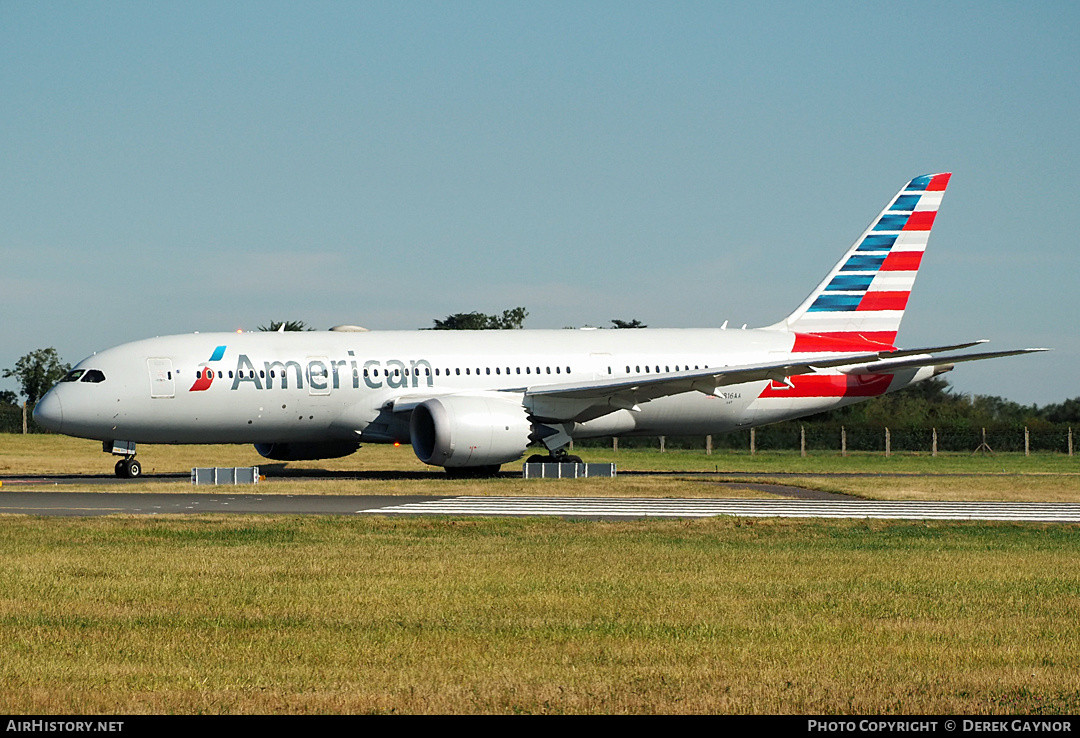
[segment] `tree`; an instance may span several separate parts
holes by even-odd
[[[0,390],[0,406],[6,405],[17,406],[18,404],[18,397],[16,393],[10,390]]]
[[[1042,415],[1051,422],[1058,423],[1080,423],[1080,397],[1068,399],[1061,403],[1049,405],[1042,409]]]
[[[14,369],[3,369],[3,377],[17,379],[21,386],[21,392],[28,404],[34,404],[54,385],[70,371],[71,365],[61,362],[55,348],[39,349],[22,357],[17,361]]]
[[[295,332],[306,331],[314,331],[315,329],[307,326],[304,321],[271,321],[270,326],[259,326],[257,330],[265,332],[276,332],[284,325],[284,331],[288,332],[297,331]]]
[[[617,329],[626,329],[647,328],[647,325],[643,324],[640,320],[634,319],[630,321],[625,321],[617,319],[612,319],[613,327]]]
[[[501,315],[488,315],[478,312],[453,314],[442,320],[435,319],[433,330],[471,330],[520,329],[528,313],[524,307],[518,307],[513,309],[503,311]]]

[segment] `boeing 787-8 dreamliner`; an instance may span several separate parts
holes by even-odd
[[[410,443],[420,461],[456,472],[487,474],[523,456],[530,445],[543,445],[554,458],[573,440],[592,437],[718,434],[808,415],[898,390],[947,371],[956,363],[1043,350],[1033,349],[955,354],[984,340],[929,348],[897,349],[895,340],[950,174],[917,176],[896,194],[802,304],[780,322],[761,328],[583,330],[255,332],[177,335],[131,342],[84,359],[35,406],[34,418],[45,427],[64,434],[103,441],[104,450],[118,455],[117,476],[140,476],[135,444],[254,444],[261,455],[279,461],[348,456],[365,443]]]

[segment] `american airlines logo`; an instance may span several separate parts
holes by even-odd
[[[210,363],[220,361],[224,355],[226,349],[226,345],[220,345],[215,348],[208,362],[200,364],[195,381],[189,391],[204,391],[210,387],[214,378],[214,372],[209,366]]]

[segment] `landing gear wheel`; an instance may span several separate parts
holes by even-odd
[[[115,476],[122,478],[136,478],[141,476],[141,465],[135,458],[126,458],[118,461],[114,468]]]
[[[552,457],[548,455],[535,454],[528,457],[525,463],[530,464],[539,464],[552,463],[553,459]]]
[[[560,450],[552,453],[552,457],[550,463],[572,463],[579,464],[583,463],[581,457],[575,455],[569,454],[561,448]]]

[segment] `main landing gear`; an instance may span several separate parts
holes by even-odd
[[[133,457],[129,457],[117,461],[114,470],[117,477],[130,479],[140,477],[142,473],[141,464]]]
[[[557,451],[552,452],[548,455],[535,454],[527,458],[525,463],[532,464],[538,463],[542,464],[555,463],[584,463],[581,457],[567,453],[565,449],[560,449]]]

